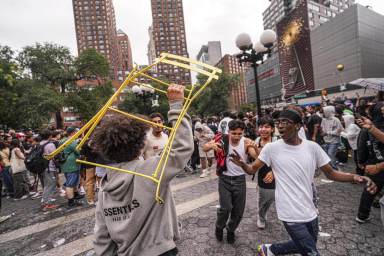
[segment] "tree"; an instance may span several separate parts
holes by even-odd
[[[78,57],[75,61],[75,65],[76,71],[79,77],[87,79],[98,79],[100,82],[99,78],[103,79],[109,76],[110,68],[107,59],[103,55],[99,53],[93,48],[90,48],[83,51]]]
[[[33,46],[28,46],[23,48],[22,52],[18,55],[17,59],[24,71],[31,74],[32,78],[41,81],[46,82],[52,86],[60,86],[63,94],[65,93],[65,87],[67,83],[75,81],[73,65],[73,57],[70,53],[69,48],[55,44],[47,43],[41,44],[37,43]]]
[[[240,107],[240,112],[244,112],[244,113],[253,111],[254,113],[256,109],[256,106],[254,104],[250,103],[245,103],[246,104],[242,104]]]
[[[35,80],[25,79],[23,80],[18,80],[14,86],[5,90],[4,88],[0,90],[2,97],[0,97],[0,123],[15,128],[31,128],[36,129],[48,123],[51,117],[51,114],[55,112],[62,107],[63,101],[62,95],[45,84]]]
[[[14,53],[10,47],[6,46],[1,46],[0,44],[0,88],[2,87],[6,87],[11,86],[15,83],[17,75],[17,66],[15,62],[13,57]]]
[[[73,108],[74,112],[78,114],[81,120],[85,122],[90,120],[98,111],[108,100],[112,96],[113,92],[113,87],[111,82],[94,87],[90,86],[82,87],[74,87],[71,91],[67,92],[65,99],[65,105]]]
[[[231,74],[223,72],[220,76],[218,80],[213,80],[200,95],[193,104],[192,112],[201,115],[205,116],[210,115],[216,115],[224,111],[228,110],[229,106],[228,98],[230,97],[230,93],[233,87],[236,86],[239,80],[239,75]],[[204,84],[206,79],[205,77],[199,75],[197,78],[199,83],[200,84]]]
[[[68,48],[66,47],[55,44],[47,43],[41,44],[37,43],[33,46],[28,46],[23,48],[17,58],[25,73],[31,73],[32,79],[47,83],[54,89],[60,88],[61,93],[64,94],[67,86],[75,81],[75,72],[73,66],[73,58]],[[62,122],[61,111],[56,111],[56,124],[57,128],[62,128]]]
[[[160,112],[165,118],[167,115],[167,113],[169,109],[168,102],[165,95],[161,94],[158,94],[159,98],[159,106],[157,107],[153,107],[152,104],[152,100],[154,96],[146,98],[141,98],[140,96],[136,96],[133,92],[129,92],[124,99],[124,101],[120,103],[118,107],[119,109],[129,113],[140,114],[147,115],[147,116],[154,112]]]

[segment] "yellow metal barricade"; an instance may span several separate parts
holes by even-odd
[[[160,57],[154,61],[154,63],[142,69],[138,70],[136,65],[116,92],[112,96],[107,102],[89,122],[84,125],[78,132],[50,154],[45,157],[51,159],[63,150],[75,140],[85,133],[84,137],[82,138],[77,146],[77,150],[80,150],[94,130],[108,111],[112,111],[126,116],[130,118],[138,120],[154,126],[159,126],[170,131],[169,138],[164,149],[161,154],[159,163],[151,176],[137,172],[81,160],[76,160],[80,164],[84,164],[101,167],[130,174],[135,175],[152,180],[157,186],[155,197],[158,203],[163,203],[163,200],[160,196],[160,187],[172,145],[175,138],[176,132],[183,118],[187,112],[193,101],[208,85],[214,79],[218,80],[218,76],[222,71],[215,67],[188,58],[166,53],[162,53]],[[179,67],[185,69],[191,70],[206,77],[206,82],[201,85],[191,85],[191,89],[185,89],[187,94],[184,98],[184,102],[179,116],[172,128],[158,124],[129,113],[113,108],[112,105],[124,89],[128,86],[137,84],[143,86],[149,86],[138,82],[136,78],[143,77],[164,86],[169,86],[170,84],[159,79],[149,75],[148,71],[159,64],[166,64]],[[159,93],[165,94],[168,92],[155,87],[150,87]]]

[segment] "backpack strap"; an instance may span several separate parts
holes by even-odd
[[[225,156],[227,157],[229,149],[229,140],[228,135],[224,135],[224,134],[222,135],[223,147]]]

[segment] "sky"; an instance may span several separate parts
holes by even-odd
[[[188,52],[191,58],[195,58],[201,46],[209,41],[221,40],[222,54],[239,52],[235,45],[236,36],[243,32],[248,33],[254,42],[258,39],[263,30],[262,12],[269,6],[269,0],[183,0]],[[0,45],[7,45],[17,51],[28,45],[32,45],[36,42],[49,42],[67,46],[71,51],[73,55],[77,55],[77,49],[72,4],[72,0],[1,0],[0,7]],[[148,28],[152,23],[150,4],[150,0],[113,0],[115,11],[117,29],[122,29],[130,38],[133,57],[133,61],[138,64],[148,64],[147,58]],[[384,0],[355,0],[364,6],[370,5],[375,11],[384,15]]]

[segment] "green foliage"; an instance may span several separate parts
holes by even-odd
[[[1,46],[0,44],[0,88],[2,87],[6,87],[11,86],[15,83],[17,75],[17,66],[13,59],[14,52],[12,51],[10,47],[6,46]]]
[[[23,127],[34,128],[39,128],[50,121],[51,114],[62,108],[63,100],[61,94],[41,82],[27,79],[29,80],[19,80],[13,87],[7,88],[0,88],[0,93],[3,97],[0,97],[0,124],[5,124],[10,127],[19,128]]]
[[[159,96],[159,101],[158,99],[159,106],[157,107],[152,107],[152,100],[154,96],[150,97],[142,98],[138,96],[131,92],[128,92],[124,100],[118,107],[119,109],[129,113],[142,114],[147,116],[154,112],[160,112],[165,118],[167,115],[167,113],[169,109],[168,102],[166,98],[166,96],[160,95]]]
[[[88,79],[95,79],[96,77],[105,78],[109,76],[110,68],[107,59],[103,55],[99,53],[93,48],[89,48],[82,52],[79,56],[75,61],[75,65],[77,74],[81,77]]]
[[[229,106],[229,102],[230,92],[235,85],[236,87],[239,80],[239,76],[237,75],[226,73],[222,73],[217,80],[213,80],[200,95],[194,102],[192,105],[192,113],[197,114],[204,116],[212,115],[216,115],[224,111],[228,110]],[[202,75],[197,77],[199,84],[204,84],[206,80]]]
[[[108,100],[112,96],[113,92],[113,87],[111,83],[107,83],[105,84],[99,85],[95,87],[88,86],[84,87],[74,87],[73,89],[66,93],[65,100],[65,105],[68,106],[73,107],[75,113],[77,113],[82,121],[87,121],[91,119],[98,111]]]
[[[247,112],[253,111],[254,113],[256,110],[256,106],[254,104],[250,103],[245,103],[247,104],[242,104],[240,107],[240,112],[246,113]]]
[[[34,79],[49,83],[51,86],[59,85],[63,86],[69,82],[74,80],[73,59],[68,48],[66,47],[55,44],[47,43],[42,44],[36,43],[35,45],[24,47],[17,58],[25,73],[30,73]]]

